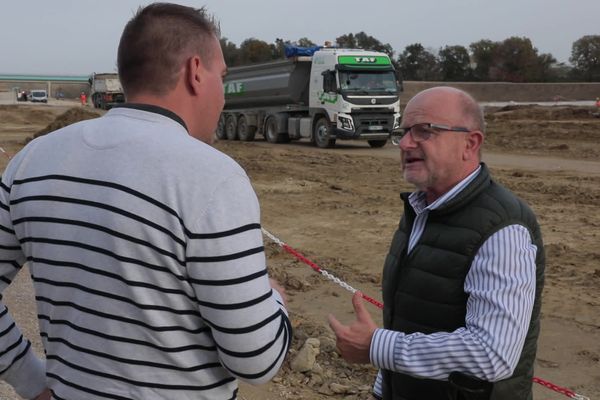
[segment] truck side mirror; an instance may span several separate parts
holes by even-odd
[[[403,85],[403,81],[401,73],[399,71],[395,70],[394,73],[396,80],[397,87],[399,92],[403,92],[404,90]]]

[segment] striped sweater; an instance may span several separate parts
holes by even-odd
[[[290,344],[291,326],[279,294],[269,286],[260,226],[260,213],[257,198],[243,169],[226,155],[189,136],[182,121],[169,111],[155,107],[127,106],[110,110],[104,117],[75,124],[30,142],[11,162],[3,174],[0,195],[0,290],[6,287],[24,263],[28,261],[35,289],[41,335],[46,354],[46,368],[33,354],[7,312],[0,312],[0,375],[25,397],[37,394],[47,384],[56,399],[236,399],[238,378],[251,383],[265,383],[278,372]]]

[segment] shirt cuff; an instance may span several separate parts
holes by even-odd
[[[374,332],[370,348],[370,359],[372,364],[376,367],[383,369],[394,371],[394,349],[396,341],[402,338],[404,335],[403,333],[379,328]]]
[[[17,393],[22,397],[26,399],[31,399],[37,397],[47,387],[46,378],[46,371],[45,360],[38,358],[30,348],[24,357],[14,362],[12,366],[3,374],[2,379],[12,386]]]

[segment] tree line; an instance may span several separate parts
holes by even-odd
[[[496,81],[519,82],[552,82],[571,81],[600,82],[600,35],[586,35],[573,42],[570,60],[571,65],[559,62],[549,53],[539,53],[527,37],[510,37],[502,41],[494,41],[483,39],[472,43],[467,47],[459,45],[446,46],[435,50],[425,48],[421,43],[409,44],[398,56],[390,44],[384,43],[364,32],[346,34],[336,38],[335,45],[342,48],[359,48],[387,53],[404,80],[429,81]],[[239,47],[224,37],[220,39],[225,60],[229,67],[270,61],[285,58],[284,48],[287,43],[309,48],[317,45],[305,36],[294,42],[277,38],[273,44],[254,38],[245,39]]]

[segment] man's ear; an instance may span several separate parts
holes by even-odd
[[[186,76],[187,84],[190,89],[193,93],[198,94],[200,90],[200,87],[203,83],[204,73],[204,67],[201,60],[198,55],[189,58],[186,64]]]
[[[483,145],[484,137],[483,133],[477,130],[467,133],[466,138],[466,145],[464,155],[465,160],[470,159],[475,156],[475,157],[479,157],[481,146]]]

